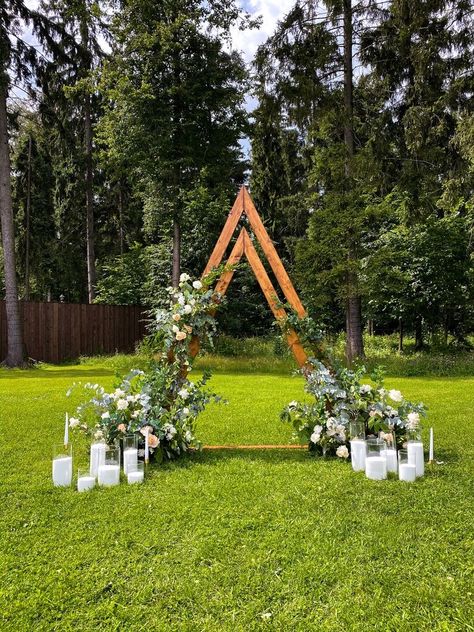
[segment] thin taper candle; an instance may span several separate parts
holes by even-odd
[[[145,437],[145,463],[148,464],[149,462],[149,430],[147,429]]]
[[[64,438],[64,446],[66,447],[68,446],[69,436],[69,419],[68,414],[66,411],[65,418]]]
[[[429,461],[431,464],[434,460],[434,432],[432,426],[430,429],[430,434],[429,453]]]

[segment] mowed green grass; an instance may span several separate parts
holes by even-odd
[[[0,630],[20,631],[167,630],[189,631],[314,630],[446,631],[473,630],[474,431],[473,378],[391,379],[387,382],[415,400],[422,399],[430,408],[429,424],[435,429],[437,459],[444,463],[427,469],[427,476],[411,485],[394,480],[376,483],[352,472],[350,465],[334,460],[314,460],[304,451],[209,451],[176,464],[150,468],[145,485],[98,490],[86,494],[51,487],[51,444],[62,440],[64,410],[73,403],[64,396],[72,381],[89,380],[109,386],[114,379],[110,370],[99,365],[58,367],[21,372],[0,371],[0,491],[1,495]],[[287,376],[235,373],[214,375],[210,385],[230,400],[227,406],[212,406],[200,420],[200,436],[208,444],[288,443],[291,432],[277,419],[282,405],[303,395],[302,379]],[[88,462],[85,441],[75,441],[75,468]]]

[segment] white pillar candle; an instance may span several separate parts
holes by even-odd
[[[70,486],[72,479],[72,456],[65,456],[53,459],[52,470],[52,474],[53,482],[54,486]]]
[[[365,463],[367,451],[367,445],[365,440],[361,439],[355,439],[350,441],[351,451],[351,459],[352,467],[354,471],[365,471]]]
[[[140,471],[130,471],[128,474],[128,482],[129,484],[140,483],[144,481],[144,474],[143,470],[138,470]]]
[[[392,448],[388,448],[381,451],[381,455],[386,457],[387,465],[387,472],[392,472],[396,473],[397,471],[398,460],[397,459],[397,451]]]
[[[432,426],[430,429],[430,434],[429,453],[429,461],[433,463],[434,457],[434,434]]]
[[[99,466],[98,471],[98,484],[102,486],[114,486],[119,484],[120,480],[120,466],[113,464],[104,464]]]
[[[405,463],[401,463],[399,466],[399,480],[409,482],[414,482],[416,478],[416,467],[417,466]]]
[[[145,459],[145,463],[148,464],[149,462],[149,430],[147,429],[145,437],[145,453],[144,457]]]
[[[138,457],[138,450],[135,448],[126,448],[123,453],[123,465],[124,473],[127,474],[137,469]]]
[[[69,442],[69,420],[68,413],[66,412],[65,416],[65,420],[64,439],[64,446],[67,447]]]
[[[383,480],[387,478],[387,462],[385,456],[366,457],[365,464],[365,470],[367,478],[374,480]]]
[[[420,477],[424,475],[424,458],[423,443],[420,441],[409,441],[407,445],[408,459],[409,464],[416,466],[416,476]]]
[[[105,443],[95,443],[91,445],[90,452],[90,475],[97,477],[98,473],[99,466],[105,464],[105,457],[106,447],[107,447]]]
[[[91,475],[87,476],[88,475],[83,475],[85,476],[80,476],[77,481],[77,489],[80,493],[81,492],[88,490],[93,489],[95,485],[95,477]]]

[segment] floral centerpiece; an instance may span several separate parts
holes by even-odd
[[[312,360],[302,371],[306,378],[305,391],[313,396],[315,401],[310,403],[290,402],[281,414],[281,419],[292,424],[294,431],[294,438],[308,444],[309,450],[317,454],[332,454],[342,458],[348,458],[350,447],[349,425],[351,421],[363,422],[369,435],[390,434],[394,437],[397,444],[401,445],[405,439],[420,432],[420,418],[427,413],[422,403],[415,404],[406,400],[399,390],[388,390],[384,388],[383,373],[377,368],[370,376],[372,384],[362,383],[362,379],[366,372],[364,366],[354,371],[338,365],[329,367],[317,360]]]
[[[139,455],[143,456],[146,434],[150,454],[161,459],[172,459],[192,450],[200,449],[201,445],[195,434],[195,420],[210,401],[221,401],[220,397],[205,388],[211,374],[206,373],[198,381],[190,381],[189,374],[192,369],[193,353],[190,344],[196,343],[198,337],[212,343],[212,336],[215,330],[215,322],[212,313],[218,306],[215,295],[209,286],[212,278],[192,281],[187,274],[181,274],[179,288],[168,288],[170,297],[168,309],[157,309],[152,314],[148,344],[153,351],[154,357],[147,372],[136,369],[121,379],[110,393],[97,384],[87,384],[83,387],[89,395],[88,399],[79,405],[74,416],[70,418],[70,426],[84,432],[97,441],[102,440],[109,444],[135,432],[139,438]]]

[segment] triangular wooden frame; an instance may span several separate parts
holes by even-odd
[[[242,186],[203,273],[203,278],[213,269],[220,265],[242,215],[246,215],[251,228],[263,251],[270,265],[282,291],[288,302],[302,319],[306,312],[276,250],[265,228],[246,187]],[[276,291],[254,246],[248,231],[243,227],[240,232],[226,264],[235,266],[239,261],[245,255],[276,319],[281,320],[286,317],[286,312],[279,302]],[[302,367],[307,364],[308,358],[295,331],[290,329],[287,333],[287,341],[299,366]],[[234,274],[234,270],[225,270],[219,279],[215,288],[215,292],[221,295],[225,295]],[[193,356],[198,352],[198,346],[192,350]]]

